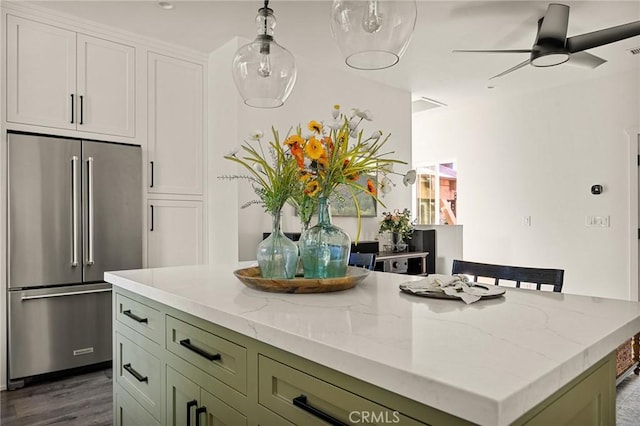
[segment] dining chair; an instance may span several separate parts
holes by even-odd
[[[490,264],[471,262],[459,260],[453,260],[452,274],[461,274],[473,276],[474,281],[477,281],[478,277],[493,278],[495,285],[499,285],[500,280],[515,281],[515,287],[520,288],[522,283],[531,283],[536,285],[536,290],[541,290],[543,285],[548,286],[553,286],[553,292],[562,292],[564,270],[558,269],[549,269]]]
[[[351,253],[349,257],[348,266],[354,266],[364,268],[373,271],[375,266],[376,260],[376,253]]]

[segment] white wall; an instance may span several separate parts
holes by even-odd
[[[209,263],[220,262],[236,262],[238,258],[238,216],[237,212],[238,198],[238,181],[220,180],[218,176],[235,174],[237,170],[235,164],[223,158],[223,155],[237,144],[238,103],[237,96],[231,73],[231,59],[242,42],[237,37],[230,41],[209,55],[208,72],[208,107],[209,112],[208,123],[208,189]]]
[[[259,109],[247,107],[236,93],[229,70],[235,49],[229,43],[212,54],[210,64],[210,105],[211,115],[220,113],[220,117],[210,117],[210,194],[210,261],[217,261],[219,256],[234,251],[237,238],[237,252],[240,260],[255,260],[255,248],[262,238],[262,233],[270,231],[271,219],[259,206],[252,206],[245,209],[238,208],[246,202],[257,198],[247,182],[220,181],[217,177],[229,171],[228,164],[236,165],[226,160],[220,161],[225,152],[243,142],[251,132],[257,129],[262,130],[266,136],[271,136],[271,126],[275,127],[283,137],[291,126],[306,125],[311,119],[328,120],[334,104],[338,103],[346,110],[355,107],[371,110],[375,119],[364,126],[365,134],[380,129],[393,135],[385,146],[396,153],[392,157],[410,163],[411,121],[410,93],[365,80],[350,72],[323,68],[321,61],[296,57],[298,72],[296,84],[291,95],[283,107],[274,109]],[[381,213],[386,209],[410,207],[412,191],[402,185],[400,176],[394,176],[394,181],[399,185],[382,199],[386,207],[378,206],[378,218],[363,218],[360,240],[373,240],[376,236]],[[283,230],[289,232],[299,232],[299,222],[291,207],[286,206],[283,220]],[[343,227],[354,239],[356,232],[356,218],[335,217],[334,224]],[[237,224],[228,219],[229,211],[237,211]],[[397,165],[395,170],[405,172],[410,166]],[[234,168],[235,173],[242,173],[242,168]]]
[[[563,268],[565,272],[563,292],[626,299],[630,298],[629,271],[629,238],[638,238],[629,229],[629,210],[628,137],[624,130],[638,127],[640,123],[640,77],[637,70],[604,79],[593,79],[585,83],[532,92],[521,96],[457,108],[451,107],[427,111],[413,116],[413,157],[415,166],[430,164],[445,159],[456,159],[458,167],[458,222],[464,226],[464,259],[475,261],[525,266]],[[586,215],[610,216],[610,228],[586,228]],[[603,184],[605,191],[596,197],[589,192],[592,184]],[[523,226],[523,216],[531,216],[532,227]]]

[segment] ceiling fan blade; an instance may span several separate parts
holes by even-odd
[[[567,38],[566,48],[570,53],[574,53],[611,43],[640,35],[640,21],[636,21],[630,23],[579,35]]]
[[[456,53],[529,53],[533,52],[529,49],[513,49],[511,50],[454,50],[451,52]]]
[[[531,59],[527,59],[527,60],[503,72],[490,78],[490,80],[501,77],[512,72],[517,70],[529,64]]]
[[[599,57],[586,52],[576,52],[571,55],[567,64],[581,67],[593,69],[607,62],[605,59]]]
[[[537,35],[536,44],[547,43],[552,42],[564,48],[565,43],[569,16],[569,6],[553,3],[548,5],[547,11],[544,16]]]

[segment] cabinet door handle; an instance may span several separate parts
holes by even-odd
[[[131,374],[140,382],[147,382],[148,384],[148,378],[147,376],[143,376],[139,373],[132,367],[130,363],[123,365],[123,368]]]
[[[190,426],[191,424],[191,408],[197,406],[197,400],[192,400],[188,402],[187,403],[187,421],[186,426]]]
[[[302,394],[292,400],[293,405],[300,408],[305,411],[322,420],[334,426],[348,426],[347,424],[340,421],[316,408],[313,407],[307,403],[307,397]]]
[[[126,310],[122,312],[124,314],[123,315],[127,316],[135,321],[139,323],[148,323],[148,318],[143,318],[136,315],[131,312],[131,310]]]
[[[150,205],[151,213],[151,220],[150,231],[154,231],[154,205]]]
[[[222,359],[220,354],[211,354],[206,351],[191,344],[190,339],[184,339],[179,341],[180,345],[185,347],[190,350],[207,359],[210,361],[218,360]]]
[[[206,415],[207,410],[205,406],[197,408],[195,413],[196,415],[196,426],[200,426],[200,416],[203,412]]]
[[[71,99],[71,118],[70,123],[73,124],[74,122],[74,94],[72,94],[70,95]]]
[[[80,119],[79,124],[82,125],[84,124],[83,119],[83,100],[84,96],[80,95],[79,97],[80,101]]]
[[[150,161],[150,188],[153,188],[154,186],[154,161]]]

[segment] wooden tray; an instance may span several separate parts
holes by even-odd
[[[234,271],[234,275],[247,286],[254,289],[271,292],[290,293],[318,293],[339,291],[352,288],[359,282],[368,276],[369,270],[358,267],[348,267],[346,276],[333,278],[319,279],[313,279],[298,277],[291,279],[274,279],[261,277],[259,267],[250,267]]]

